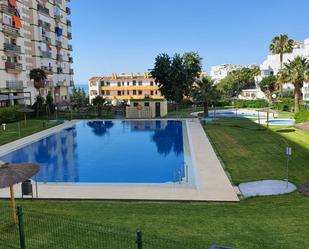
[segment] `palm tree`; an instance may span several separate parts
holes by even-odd
[[[43,70],[39,68],[35,69],[32,69],[30,72],[30,79],[33,80],[34,80],[34,87],[38,90],[45,87],[45,82],[47,78],[46,72]]]
[[[204,111],[204,117],[208,117],[209,108],[209,104],[212,102],[217,101],[220,97],[220,92],[219,92],[214,84],[214,81],[209,77],[205,77],[200,81],[196,82],[192,90],[192,96],[194,101],[196,102],[203,103]]]
[[[309,80],[309,60],[300,56],[297,56],[294,60],[284,64],[284,68],[282,70],[281,75],[282,79],[286,82],[291,82],[294,86],[294,100],[295,104],[294,111],[295,113],[299,112],[301,94],[301,90],[303,86],[304,82],[305,82]]]
[[[261,91],[265,94],[267,98],[269,103],[273,102],[272,101],[272,95],[275,90],[277,81],[277,77],[273,75],[266,77],[262,79],[262,80],[259,84]]]
[[[269,47],[269,49],[272,53],[273,54],[279,54],[280,58],[280,69],[282,69],[283,65],[283,55],[286,53],[290,53],[293,51],[294,41],[295,40],[289,39],[288,35],[284,34],[282,36],[282,34],[273,38],[271,43]]]

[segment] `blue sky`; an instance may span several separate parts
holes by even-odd
[[[154,59],[159,53],[173,54],[177,52],[182,53],[186,51],[197,51],[204,59],[204,69],[208,71],[212,65],[224,63],[247,64],[260,64],[267,56],[269,43],[275,35],[285,33],[295,40],[303,40],[309,37],[309,0],[303,0],[169,0],[71,0],[73,37],[75,81],[79,83],[86,83],[89,77],[95,75],[108,75],[112,73],[133,72],[143,72],[153,67]]]

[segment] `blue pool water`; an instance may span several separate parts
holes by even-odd
[[[252,113],[253,114],[245,113],[237,112],[237,113],[236,115],[236,111],[219,111],[215,113],[210,111],[209,116],[214,116],[231,117],[241,117],[248,118],[246,117],[250,118],[253,117],[251,118],[257,117],[257,115]]]
[[[276,119],[274,120],[270,120],[267,122],[271,125],[285,125],[290,126],[288,125],[293,125],[295,124],[295,120],[293,119]]]
[[[83,121],[78,123],[73,127],[62,131],[13,152],[0,158],[0,160],[12,163],[33,162],[41,165],[41,170],[37,177],[37,182],[55,183],[53,182],[78,183],[158,183],[177,182],[185,176],[184,136],[186,125],[183,121],[124,121],[118,120],[116,121]]]

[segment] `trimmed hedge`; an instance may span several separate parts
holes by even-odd
[[[234,101],[234,105],[238,107],[236,108],[264,108],[269,106],[269,103],[265,100],[259,99],[261,100],[236,100]]]
[[[298,123],[309,122],[309,110],[307,109],[303,109],[301,110],[297,113],[295,115],[295,119],[297,122]]]

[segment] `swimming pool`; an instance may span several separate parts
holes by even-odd
[[[268,123],[271,125],[276,125],[287,126],[291,126],[295,124],[295,120],[293,119],[272,119],[274,120],[269,120]],[[267,123],[267,121],[265,122]]]
[[[252,118],[257,118],[258,116],[257,114],[251,113],[246,113],[239,111],[217,111],[215,112],[211,111],[210,113],[209,111],[209,116],[212,117],[216,116],[229,117],[235,117]]]
[[[186,121],[166,120],[132,121],[116,120],[114,121],[82,121],[77,123],[71,128],[62,130],[56,133],[3,156],[0,159],[10,163],[33,162],[41,165],[41,170],[35,179],[39,182],[50,183],[84,183],[147,184],[158,184],[167,183],[192,182],[191,167],[191,160]]]

